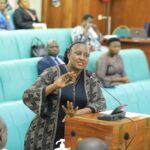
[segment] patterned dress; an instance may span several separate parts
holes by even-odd
[[[113,59],[107,54],[102,55],[99,59],[98,58],[96,69],[97,67],[97,71],[96,72],[98,77],[102,83],[104,87],[112,87],[116,85],[120,84],[120,82],[112,83],[112,79],[117,77],[121,77],[126,76],[126,74],[124,70],[123,63],[121,58],[120,55],[116,55],[115,59]]]
[[[34,112],[37,113],[35,117],[32,121],[26,135],[25,144],[25,150],[53,150],[57,131],[59,114],[60,110],[62,91],[62,89],[58,89],[53,92],[46,97],[45,94],[45,90],[46,86],[53,83],[61,74],[60,66],[54,66],[56,67],[51,67],[45,70],[40,76],[36,82],[28,89],[24,92],[23,99],[24,103]],[[99,85],[95,76],[94,75],[91,79],[87,73],[87,71],[83,70],[84,80],[84,85],[86,98],[87,102],[85,107],[89,107],[93,112],[104,111],[106,107],[105,100],[99,87]],[[61,65],[64,66],[65,68],[65,65]]]

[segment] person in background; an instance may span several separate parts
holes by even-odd
[[[35,10],[31,9],[30,10],[29,0],[18,0],[18,2],[19,8],[16,9],[14,13],[14,20],[16,28],[17,29],[30,29],[34,28],[34,23],[38,23],[39,22]]]
[[[7,141],[7,128],[5,123],[1,117],[0,119],[0,150],[7,150],[5,148]]]
[[[129,81],[124,69],[122,60],[119,54],[118,53],[121,47],[121,43],[119,38],[110,38],[107,43],[108,49],[109,49],[107,53],[102,55],[97,61],[96,70],[96,72],[97,76],[102,83],[104,87],[112,87],[122,83],[128,83]]]
[[[0,30],[13,30],[14,29],[14,25],[9,14],[8,7],[8,5],[7,0],[0,0]]]
[[[89,51],[88,46],[84,43],[78,42],[72,44],[67,50],[65,54],[65,59],[66,65],[58,65],[51,67],[47,69],[41,74],[36,82],[28,89],[24,92],[23,99],[24,102],[33,112],[37,113],[31,124],[26,135],[25,144],[25,150],[33,149],[46,150],[52,150],[57,147],[55,144],[59,139],[64,139],[64,123],[63,121],[65,117],[72,117],[76,115],[79,115],[103,111],[106,109],[106,103],[101,91],[99,87],[99,84],[95,75],[91,73],[89,74],[85,68],[88,62],[90,52]]]
[[[101,50],[101,42],[100,44],[101,38],[101,34],[98,28],[94,23],[94,19],[92,15],[88,14],[87,14],[83,16],[82,20],[82,24],[74,28],[71,34],[72,42],[81,41],[86,41],[86,43],[88,43],[91,48],[90,51]]]
[[[39,59],[38,66],[38,74],[40,75],[43,71],[49,67],[53,67],[52,66],[64,64],[64,58],[62,56],[58,56],[59,51],[59,47],[58,43],[54,40],[49,40],[47,45],[48,55],[43,57],[40,61]]]
[[[79,142],[77,146],[77,150],[108,150],[108,148],[107,144],[103,141],[97,138],[91,137],[87,138],[86,138]]]

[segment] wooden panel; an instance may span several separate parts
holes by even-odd
[[[66,120],[65,125],[65,133],[66,147],[72,147],[72,146],[74,142],[75,148],[79,140],[83,139],[86,137],[95,137],[99,138],[103,140],[108,144],[109,148],[109,150],[117,150],[121,149],[121,145],[125,146],[124,134],[127,132],[129,135],[129,141],[127,141],[127,144],[131,140],[135,130],[135,128],[134,123],[127,119],[123,119],[115,121],[107,121],[97,120],[98,113],[96,114],[90,114],[76,117],[69,119]],[[149,117],[141,116],[137,116],[132,118],[136,124],[137,128],[134,140],[132,142],[129,147],[130,150],[150,150],[150,119]],[[73,129],[76,133],[76,137],[72,138],[71,137],[71,132]]]
[[[120,25],[126,25],[130,27],[139,27],[143,28],[146,21],[150,20],[150,0],[112,0],[111,7],[112,25],[112,29]]]
[[[45,0],[41,2],[43,3],[42,7],[43,5],[42,14],[43,14],[42,17],[44,22],[46,22],[48,27],[51,28],[69,27],[72,25],[72,0],[61,0],[61,4],[60,7],[54,7],[51,5],[51,1],[49,0]]]
[[[74,27],[80,24],[81,24],[83,15],[89,13],[87,14],[92,14],[94,17],[95,22],[102,33],[104,34],[106,29],[105,28],[105,21],[98,21],[97,17],[99,13],[105,15],[105,4],[104,4],[99,0],[61,0],[61,6],[56,8],[51,5],[50,0],[45,0],[43,1],[42,2],[42,20],[47,23],[47,25],[49,28]]]

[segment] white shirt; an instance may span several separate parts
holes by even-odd
[[[57,65],[60,65],[60,64],[66,64],[57,56],[55,58],[54,56],[50,56]],[[58,62],[60,63],[60,64],[58,64]],[[57,61],[55,59],[57,59]],[[57,61],[59,61],[57,62]]]

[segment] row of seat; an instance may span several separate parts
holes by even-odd
[[[24,90],[28,88],[32,84],[35,82],[38,76],[37,69],[37,63],[40,58],[32,58],[28,59],[15,60],[6,62],[0,63],[0,101],[1,99],[0,108],[0,116],[2,116],[6,122],[8,126],[8,139],[7,148],[13,150],[23,150],[23,144],[26,132],[29,125],[35,114],[24,105],[22,101],[22,97]],[[127,84],[123,84],[118,86],[114,88],[101,88],[106,99],[107,109],[112,109],[118,105],[114,98],[110,95],[112,95],[117,99],[123,104],[128,104],[127,111],[141,113],[150,114],[149,106],[150,104],[150,97],[149,99],[150,87],[149,72],[146,71],[146,66],[142,66],[141,70],[136,73],[138,73],[135,77],[132,73],[127,71],[130,80],[133,79],[133,82]],[[123,50],[120,54],[123,59],[124,65],[127,70],[131,70],[135,71],[135,69],[139,70],[139,68],[134,68],[146,63],[145,56],[142,51],[138,50]],[[95,65],[96,61],[101,54],[101,52],[92,52],[90,56],[89,64],[87,66],[87,70],[95,71]],[[140,63],[136,64],[132,59],[136,59],[140,60]],[[136,57],[132,58],[133,53],[138,54],[139,58],[135,55]],[[126,64],[126,57],[130,60]],[[143,75],[144,69],[147,74]],[[128,57],[124,56],[128,55]]]
[[[40,58],[30,58],[30,44],[32,40],[35,35],[39,37],[46,42],[50,37],[59,41],[60,47],[60,53],[64,55],[65,48],[69,46],[71,42],[70,33],[72,29],[47,29],[49,30],[33,31],[32,30],[26,31],[13,31],[1,33],[5,36],[0,36],[0,53],[6,51],[4,50],[11,52],[6,55],[12,55],[8,57],[19,60],[15,60],[0,62],[0,114],[5,120],[8,127],[8,138],[7,149],[16,150],[23,150],[23,146],[25,134],[30,123],[35,114],[24,105],[22,101],[22,95],[25,89],[32,85],[31,84],[35,82],[38,76],[37,69],[37,63]],[[124,103],[128,104],[127,111],[142,113],[150,114],[149,106],[150,102],[149,94],[150,92],[150,80],[149,70],[146,58],[144,54],[141,50],[133,49],[129,49],[127,50],[121,50],[120,54],[123,60],[124,66],[128,76],[131,83],[127,84],[120,85],[114,88],[109,88],[105,89],[101,88],[106,99],[107,109],[112,109],[118,105],[110,94],[114,96],[124,104]],[[94,72],[96,69],[96,61],[104,52],[95,51],[90,54],[89,62],[87,66],[87,69]],[[17,50],[19,58],[16,58],[17,55],[12,54],[16,50]],[[8,38],[8,44],[12,43],[12,45],[7,45],[6,39]],[[11,35],[9,37],[5,35]],[[28,58],[26,59],[20,59],[22,58]],[[108,92],[104,91],[107,90]]]
[[[71,43],[71,39],[70,35],[72,30],[71,28],[65,28],[63,29],[54,29],[36,30],[32,30],[34,29],[29,30],[25,30],[9,31],[1,32],[0,35],[0,61],[12,60],[19,59],[27,58],[31,58],[31,46],[32,40],[36,37],[37,37],[42,40],[42,42],[46,45],[49,39],[52,39],[57,41],[60,47],[60,54],[63,55],[66,50],[70,45]]]

